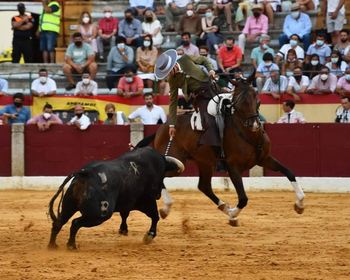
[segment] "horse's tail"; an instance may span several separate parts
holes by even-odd
[[[140,148],[148,146],[154,141],[156,134],[157,133],[155,133],[151,135],[146,137],[137,143],[135,147],[133,148]]]

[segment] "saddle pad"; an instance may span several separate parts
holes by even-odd
[[[220,108],[218,107],[222,105],[222,100],[227,99],[229,99],[231,102],[232,94],[230,93],[225,93],[214,96],[209,102],[207,108],[208,113],[213,116],[215,117],[218,113]]]
[[[203,127],[201,119],[200,112],[193,112],[192,117],[191,115],[191,119],[190,121],[192,130],[197,131],[202,131],[204,130]]]

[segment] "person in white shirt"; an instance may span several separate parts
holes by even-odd
[[[335,45],[338,43],[339,39],[340,32],[342,29],[344,24],[345,16],[345,0],[324,0],[322,4],[322,11],[323,15],[326,19],[327,31],[329,33],[331,33],[332,40],[332,44]]]
[[[350,97],[346,96],[343,96],[341,99],[341,107],[339,107],[336,111],[336,117],[335,122],[342,123],[350,123]]]
[[[308,77],[302,74],[302,68],[298,66],[299,67],[295,67],[293,72],[293,76],[289,77],[288,87],[287,89],[287,93],[293,96],[295,100],[300,100],[300,97],[297,95],[305,92],[310,83],[310,81]]]
[[[265,83],[261,93],[264,94],[270,94],[273,98],[278,99],[279,99],[281,95],[285,93],[287,91],[288,81],[287,77],[280,75],[278,70],[272,70],[270,78],[267,79]]]
[[[90,126],[91,122],[89,118],[84,113],[84,107],[81,105],[77,105],[74,107],[74,111],[75,115],[68,123],[68,125],[74,125],[81,130],[85,130]]]
[[[105,107],[105,112],[107,116],[107,118],[104,122],[105,125],[125,125],[129,124],[129,123],[123,111],[117,111],[116,113],[116,108],[114,104],[110,103],[107,103]]]
[[[287,54],[290,49],[294,49],[296,53],[298,60],[299,60],[303,61],[305,57],[305,52],[303,48],[299,46],[300,40],[299,36],[297,34],[293,34],[290,36],[290,40],[288,44],[284,44],[277,53],[276,56],[276,63],[278,63],[283,60],[286,60],[287,58]]]
[[[32,81],[31,88],[32,95],[41,97],[46,96],[51,96],[56,94],[57,87],[56,82],[52,79],[48,77],[48,71],[45,69],[40,69],[38,75],[39,73],[39,78],[38,78]]]
[[[142,123],[146,125],[151,125],[165,123],[167,119],[164,111],[162,107],[153,104],[153,94],[151,93],[147,93],[144,95],[145,105],[139,108],[128,116],[128,119],[131,121],[135,120],[136,118],[140,118]]]
[[[276,122],[279,123],[305,123],[306,121],[302,113],[298,112],[294,110],[295,104],[296,103],[292,100],[287,100],[285,101],[284,101],[282,106],[284,113],[282,117]]]
[[[92,80],[89,73],[87,72],[82,74],[82,80],[77,83],[75,90],[74,95],[79,96],[97,95],[98,86],[96,82]]]

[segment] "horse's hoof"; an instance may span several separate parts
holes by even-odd
[[[239,223],[238,218],[231,218],[233,219],[229,219],[229,225],[233,226],[234,227],[238,227],[239,225]]]
[[[127,230],[123,229],[119,229],[119,234],[124,236],[128,236],[128,230],[126,229]]]
[[[143,241],[144,244],[150,244],[153,240],[155,236],[155,234],[151,232],[147,232],[144,236]]]
[[[55,243],[49,243],[47,247],[49,250],[54,250],[58,248],[58,245]]]
[[[167,210],[163,208],[162,207],[159,211],[160,216],[163,220],[164,219],[169,215],[169,210]]]
[[[76,244],[71,244],[67,243],[67,249],[71,251],[73,251],[77,250],[77,248]]]
[[[299,207],[296,202],[294,205],[294,210],[299,214],[303,214],[304,210],[304,207]]]

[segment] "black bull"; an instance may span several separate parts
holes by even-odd
[[[122,235],[128,232],[126,221],[130,211],[135,210],[139,210],[152,219],[151,227],[144,237],[144,242],[149,243],[156,235],[156,229],[159,218],[156,200],[160,198],[162,186],[164,187],[163,180],[167,171],[171,171],[178,170],[178,165],[169,159],[167,159],[151,148],[145,147],[129,152],[114,160],[108,161],[99,161],[88,164],[79,171],[72,174],[67,177],[49,203],[49,213],[53,221],[49,246],[51,249],[57,247],[56,242],[56,238],[61,229],[77,211],[81,211],[81,216],[73,220],[70,229],[70,236],[66,247],[72,249],[76,249],[76,234],[81,227],[91,227],[99,225],[110,218],[114,212],[120,212],[122,219],[119,231]],[[56,198],[61,194],[61,196],[58,206],[57,217],[53,209]],[[65,194],[64,192],[64,186],[72,179],[73,179]]]

